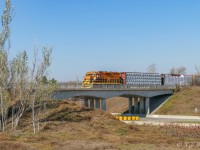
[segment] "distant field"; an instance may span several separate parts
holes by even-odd
[[[107,99],[106,103],[107,109],[108,112],[113,113],[122,113],[128,110],[128,98],[118,97],[115,97]]]
[[[182,88],[179,92],[175,92],[173,96],[171,96],[169,100],[165,103],[164,104],[155,114],[166,115],[192,115],[199,116],[200,114],[200,87],[197,87],[193,86],[191,87],[186,87]]]

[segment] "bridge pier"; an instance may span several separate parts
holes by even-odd
[[[129,114],[132,114],[133,112],[132,99],[132,97],[129,97]]]
[[[134,114],[137,114],[138,112],[138,97],[134,97]]]
[[[102,99],[101,100],[101,104],[102,110],[106,110],[106,99],[104,98]]]
[[[98,99],[95,100],[96,104],[96,109],[100,109],[100,100]]]
[[[94,109],[94,99],[90,99],[90,108]]]
[[[84,99],[84,107],[88,108],[88,99]]]
[[[144,114],[145,113],[144,108],[144,98],[142,97],[140,97],[140,114]]]
[[[150,113],[150,99],[151,98],[147,97],[145,99],[145,111],[147,115]]]

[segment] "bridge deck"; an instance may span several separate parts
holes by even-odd
[[[170,90],[174,90],[174,88],[61,88],[57,91],[155,91]]]

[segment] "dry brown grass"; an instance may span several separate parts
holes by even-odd
[[[101,141],[83,140],[68,140],[70,141],[60,142],[62,143],[57,143],[57,145],[53,147],[55,148],[53,149],[66,150],[103,150],[107,149],[112,150],[116,150],[117,148],[112,145],[112,144]]]
[[[30,116],[32,112],[27,112],[20,122],[19,127],[17,132],[10,134],[0,134],[0,140],[20,143],[24,146],[28,146],[32,148],[49,150],[52,149],[92,149],[96,150],[101,149],[147,149],[151,148],[153,149],[158,147],[163,150],[166,147],[173,149],[177,148],[176,143],[188,139],[167,136],[160,131],[159,127],[153,126],[140,126],[128,125],[116,119],[111,115],[107,112],[105,112],[98,110],[85,109],[79,106],[66,102],[60,102],[56,103],[48,104],[47,110],[39,114],[41,122],[40,125],[40,133],[34,135],[32,132],[32,126]],[[192,139],[193,141],[197,141],[199,139]],[[38,111],[35,112],[39,113]]]
[[[28,144],[17,142],[3,141],[1,141],[0,144],[0,150],[35,150],[37,149],[32,146]]]
[[[200,114],[200,87],[196,87],[194,86],[192,87],[187,87],[183,88],[178,92],[174,93],[174,95],[159,109],[156,113],[156,114],[171,115],[192,115],[199,116]],[[195,112],[195,108],[198,108],[199,111],[197,112]]]

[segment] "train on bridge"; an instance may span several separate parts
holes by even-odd
[[[98,71],[96,72],[88,72],[86,73],[82,82],[82,88],[102,87],[102,85],[117,87],[150,87],[155,86],[153,87],[166,86],[170,87],[169,86],[173,87],[177,85],[182,86],[189,86],[193,85],[200,84],[200,76],[196,75],[191,75],[171,74],[163,74],[155,73],[135,72],[112,72],[102,71]]]

